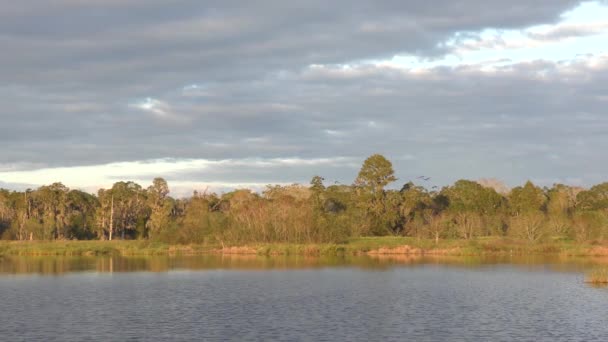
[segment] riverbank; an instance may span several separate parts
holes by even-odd
[[[494,255],[541,255],[545,254],[571,256],[608,256],[608,242],[580,243],[569,241],[558,241],[537,243],[503,238],[482,238],[470,240],[440,240],[437,244],[432,240],[401,237],[369,237],[351,239],[341,244],[255,244],[239,246],[197,245],[173,245],[150,241],[0,241],[0,255],[43,256],[116,255],[123,256],[146,255],[188,255],[221,254],[280,255],[434,255],[459,256]]]

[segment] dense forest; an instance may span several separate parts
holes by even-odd
[[[242,189],[222,194],[194,192],[190,198],[174,199],[169,196],[169,186],[163,178],[156,178],[147,189],[133,182],[117,182],[109,189],[100,189],[96,195],[68,188],[58,183],[23,192],[0,190],[0,237],[7,240],[124,239],[149,239],[173,243],[200,243],[233,244],[281,242],[296,243],[341,242],[351,237],[370,236],[405,236],[436,239],[468,239],[487,236],[508,236],[536,242],[551,239],[590,241],[608,238],[608,182],[585,189],[558,184],[550,188],[540,188],[530,182],[510,190],[484,185],[474,181],[460,180],[441,189],[430,189],[408,182],[399,189],[388,189],[389,184],[396,182],[392,165],[384,156],[375,154],[366,160],[352,185],[325,185],[322,176],[313,176],[310,185],[269,186],[260,194],[250,190]]]

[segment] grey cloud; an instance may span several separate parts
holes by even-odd
[[[424,172],[443,182],[457,177],[502,176],[512,183],[527,174],[538,177],[547,172],[562,178],[604,168],[606,161],[596,157],[588,171],[577,165],[586,159],[577,150],[595,153],[608,143],[601,131],[606,123],[601,95],[605,94],[606,68],[592,70],[584,66],[576,67],[577,80],[559,73],[560,66],[549,63],[531,63],[488,74],[465,68],[438,68],[423,76],[394,69],[360,65],[355,62],[407,53],[430,59],[449,51],[443,43],[458,33],[474,32],[484,28],[518,28],[556,21],[561,13],[579,3],[573,0],[529,1],[354,1],[258,2],[214,1],[55,1],[15,1],[0,10],[0,71],[1,165],[71,166],[168,157],[220,159],[296,157],[309,158],[348,156],[359,159],[377,151],[395,159],[402,179]],[[175,175],[175,179],[239,180],[287,180],[324,172],[319,167],[306,166],[224,170],[203,174]],[[352,168],[326,168],[333,178],[351,182]],[[537,157],[558,151],[564,157],[558,161],[543,162]],[[133,106],[149,97],[158,106],[147,110]],[[331,66],[345,63],[357,65],[349,74]],[[546,152],[529,148],[535,145],[551,146]],[[198,84],[197,91],[184,91],[184,86]],[[589,115],[587,120],[576,120],[577,112]],[[416,155],[415,161],[399,158],[405,155]],[[536,76],[541,69],[545,79]]]
[[[68,135],[71,140],[66,141],[54,135],[49,163],[58,163],[54,159],[57,153],[70,156],[75,165],[93,161],[104,162],[165,156],[209,158],[213,159],[281,156],[328,157],[339,155],[363,156],[380,151],[395,159],[404,154],[416,154],[417,160],[394,161],[404,180],[417,173],[432,174],[437,180],[448,181],[455,177],[502,176],[512,183],[520,177],[541,177],[545,172],[564,173],[564,177],[601,168],[606,161],[596,157],[590,170],[579,169],[585,159],[598,154],[606,144],[605,129],[608,123],[602,111],[605,105],[594,96],[602,91],[608,63],[601,69],[580,65],[562,75],[554,63],[533,63],[520,65],[494,73],[479,72],[471,68],[437,69],[424,77],[398,70],[369,66],[353,72],[354,77],[342,77],[339,70],[315,71],[315,78],[305,71],[284,79],[260,84],[253,92],[248,84],[215,85],[212,90],[225,95],[211,104],[205,104],[208,98],[183,103],[177,91],[161,98],[168,103],[180,103],[176,110],[191,121],[189,125],[172,125],[152,120],[143,113],[137,113],[102,130]],[[209,181],[261,180],[297,178],[323,171],[303,165],[296,168],[240,168],[220,169],[198,176]],[[544,156],[556,153],[565,156],[566,166],[563,161],[545,160]],[[176,175],[177,179],[196,179],[196,174]],[[569,79],[573,72],[581,79],[574,85]],[[440,165],[452,165],[448,175]],[[391,90],[378,95],[375,88]],[[102,144],[82,144],[88,139]],[[341,133],[337,135],[327,134],[327,130]],[[349,175],[340,181],[353,181]],[[39,144],[31,149],[44,150]],[[353,170],[343,169],[345,175]]]
[[[140,2],[113,3],[105,7],[101,1],[86,5],[57,0],[51,8],[43,2],[37,2],[38,6],[26,6],[16,15],[7,15],[0,20],[2,43],[15,53],[0,56],[6,80],[55,80],[63,74],[71,81],[78,83],[80,77],[93,81],[113,80],[134,83],[133,77],[152,79],[161,74],[168,79],[194,73],[201,75],[209,74],[216,79],[237,77],[241,79],[265,74],[271,70],[289,69],[313,63],[340,63],[352,60],[390,56],[396,53],[420,53],[427,55],[441,52],[436,47],[456,32],[477,30],[488,27],[513,28],[556,20],[560,13],[576,4],[574,0],[557,0],[533,2],[515,2],[470,0],[457,2],[382,1],[378,2],[356,1],[315,1],[297,2],[269,1],[250,3],[223,1],[194,1],[152,2],[145,6]]]

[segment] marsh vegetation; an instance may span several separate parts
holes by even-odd
[[[597,267],[587,273],[585,280],[587,283],[601,285],[608,285],[608,267],[603,266],[605,267]]]

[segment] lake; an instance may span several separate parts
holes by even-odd
[[[169,340],[252,341],[518,341],[608,341],[608,290],[583,283],[584,271],[606,260],[545,258],[440,258],[406,257],[381,258],[363,257],[339,258],[224,256],[115,258],[108,257],[15,257],[0,259],[0,341],[164,341]]]

